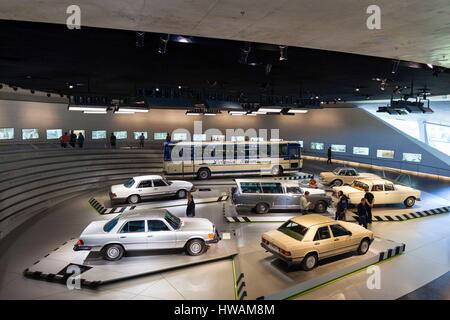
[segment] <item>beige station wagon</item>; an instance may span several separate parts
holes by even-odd
[[[354,251],[361,255],[365,254],[369,249],[370,245],[374,239],[373,232],[353,223],[340,221],[336,221],[318,214],[311,214],[292,218],[283,224],[276,230],[272,230],[263,234],[261,245],[266,250],[290,265],[294,263],[300,263],[303,269],[307,271],[314,269],[318,264],[321,259]]]

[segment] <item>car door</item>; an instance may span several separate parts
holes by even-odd
[[[139,182],[137,186],[137,192],[142,199],[151,198],[154,192],[152,182],[152,180],[142,180],[144,181]]]
[[[300,187],[294,186],[287,186],[286,189],[285,201],[285,205],[286,209],[300,209],[300,197],[303,193],[302,189]]]
[[[146,227],[145,220],[129,220],[122,226],[119,232],[119,239],[120,243],[124,246],[125,250],[143,250],[147,249],[147,240]]]
[[[176,194],[174,193],[176,192],[172,191],[170,185],[169,185],[162,179],[154,179],[153,182],[153,196],[155,197],[168,196]]]
[[[334,244],[334,248],[335,254],[340,254],[348,252],[353,250],[357,248],[353,247],[355,246],[354,240],[352,237],[351,232],[338,223],[334,224],[331,224],[330,227],[332,233]]]
[[[176,240],[176,231],[172,230],[168,224],[164,221],[160,219],[148,219],[147,222],[147,229],[148,227],[147,236],[147,248],[151,250],[168,249],[175,248]]]
[[[264,196],[263,195],[264,200],[263,201],[268,203],[271,209],[283,209],[283,207],[285,203],[285,195],[283,189],[282,184],[277,182],[262,182],[261,185]]]
[[[313,241],[313,249],[317,251],[320,259],[321,258],[332,256],[334,253],[334,249],[335,247],[334,240],[331,236],[330,230],[328,226],[323,226],[318,228]]]
[[[384,202],[387,200],[386,195],[384,191],[384,185],[382,184],[374,184],[372,187],[371,193],[374,195],[374,200],[375,204],[384,204],[388,202]]]
[[[395,188],[394,184],[390,183],[385,183],[384,188],[384,199],[385,199],[384,203],[389,204],[400,203],[404,201],[406,197],[403,196],[402,192],[401,192]]]

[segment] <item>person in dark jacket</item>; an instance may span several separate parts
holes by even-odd
[[[189,217],[195,217],[195,203],[192,194],[189,192],[188,191],[187,197],[187,201],[186,216]]]
[[[359,226],[360,225],[367,229],[367,217],[368,217],[366,205],[366,199],[364,198],[362,198],[360,202],[357,206],[357,210]]]
[[[111,132],[110,140],[110,144],[112,148],[116,148],[116,137],[113,132],[112,134]]]
[[[73,130],[71,130],[70,137],[70,141],[69,143],[74,149],[76,144],[77,139],[77,135],[75,134]]]
[[[338,194],[338,201],[336,207],[335,221],[336,220],[345,220],[346,216],[346,212],[348,208],[348,198],[344,195],[342,191],[339,191]]]
[[[372,224],[372,209],[374,205],[374,196],[367,188],[364,197],[366,200],[366,208],[368,217],[367,218],[367,222],[368,224]]]
[[[139,146],[140,148],[144,148],[145,137],[144,133],[141,133],[140,137],[139,138]]]
[[[171,141],[171,137],[170,133],[167,133],[166,136],[166,140],[164,140],[168,143],[172,142]]]
[[[329,147],[327,153],[328,157],[327,164],[332,164],[332,152],[331,147]]]
[[[84,135],[80,132],[77,139],[78,146],[81,148],[83,148],[84,143],[85,139]]]

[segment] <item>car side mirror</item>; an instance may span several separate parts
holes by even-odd
[[[350,231],[348,231],[348,235],[351,236],[352,236],[352,232]]]

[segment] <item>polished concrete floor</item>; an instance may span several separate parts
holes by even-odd
[[[101,216],[87,203],[91,196],[101,197],[105,195],[105,189],[93,194],[86,194],[60,205],[28,222],[8,237],[0,242],[0,299],[234,299],[234,284],[231,260],[224,260],[143,277],[103,286],[96,290],[69,290],[61,284],[43,282],[23,277],[22,271],[56,247],[71,238],[76,238],[89,222],[100,219],[109,219],[111,216]],[[379,264],[382,286],[378,289],[368,289],[367,282],[369,275],[365,269],[296,297],[296,299],[397,299],[410,293],[429,283],[450,271],[450,213],[433,216],[404,222],[374,223],[371,227],[376,236],[406,244],[406,253],[400,256]],[[198,204],[196,216],[208,218],[216,224],[219,230],[233,233],[242,256],[260,251],[259,244],[261,233],[277,227],[280,223],[256,223],[252,224],[226,223],[223,217],[223,212],[229,204],[220,202],[213,204]],[[441,191],[435,193],[433,186],[427,189],[439,202],[450,198],[445,196],[448,186],[441,186]],[[252,273],[253,281],[264,281],[265,274],[256,274],[249,264],[243,273]],[[170,209],[177,215],[184,215],[185,211],[184,205]],[[213,182],[229,183],[219,179]],[[219,188],[229,189],[228,185]]]

